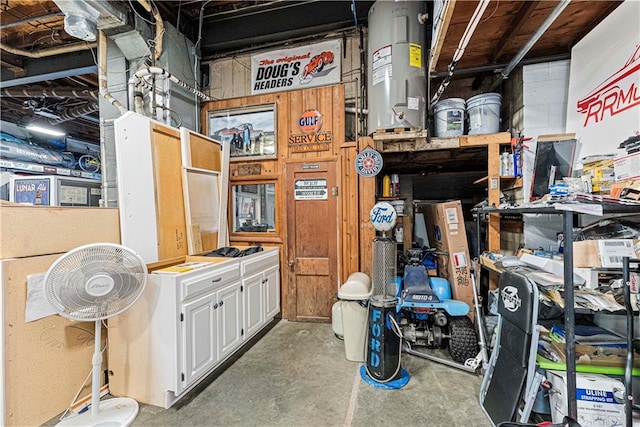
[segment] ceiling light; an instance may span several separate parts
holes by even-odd
[[[29,125],[25,128],[30,131],[35,132],[41,133],[53,136],[63,136],[67,133],[52,128],[44,127],[37,125]]]

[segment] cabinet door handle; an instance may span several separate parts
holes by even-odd
[[[222,307],[224,303],[224,301],[220,301],[222,302],[219,302],[219,306]]]
[[[214,306],[214,309],[216,309],[218,308],[218,304],[216,304],[218,303],[214,304],[213,308]]]
[[[214,279],[210,282],[214,283],[219,282],[223,279],[220,277],[216,279]]]

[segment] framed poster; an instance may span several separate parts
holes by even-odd
[[[275,104],[262,105],[210,111],[208,117],[208,136],[230,146],[230,160],[238,160],[274,158],[277,156],[276,117],[276,111]]]

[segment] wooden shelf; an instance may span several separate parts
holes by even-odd
[[[500,185],[502,190],[507,190],[519,188],[522,188],[523,182],[523,177],[504,176],[500,176],[501,182],[505,182],[507,184],[504,186]],[[488,180],[488,176],[485,176],[473,182],[473,184],[486,184]]]

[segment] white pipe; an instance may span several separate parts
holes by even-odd
[[[528,41],[500,73],[501,78],[494,83],[491,89],[492,91],[499,85],[501,81],[507,79],[511,72],[545,32],[569,4],[571,0],[562,0],[554,9]]]
[[[29,51],[10,47],[0,42],[0,49],[12,54],[30,58],[40,58],[85,50],[97,47],[95,42],[91,43],[85,42],[77,43],[64,46],[56,47],[34,51]]]
[[[139,70],[128,80],[130,102],[133,106],[133,101],[134,87],[141,78],[151,75],[156,75],[168,79],[191,92],[205,101],[211,101],[212,98],[200,91],[192,87],[176,77],[163,68],[154,66],[150,67],[146,67]]]

